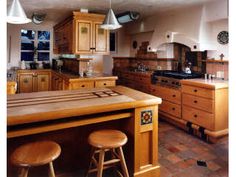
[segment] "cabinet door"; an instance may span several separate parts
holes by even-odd
[[[75,47],[76,49],[75,53],[92,53],[91,46],[92,48],[92,22],[90,21],[76,21],[76,38],[75,43],[76,43]]]
[[[38,74],[37,77],[37,91],[49,91],[50,89],[50,84],[49,86],[50,78],[49,74]]]
[[[31,74],[19,74],[19,93],[26,93],[33,92],[33,75]]]
[[[94,44],[93,45],[95,49],[94,48],[94,53],[103,53],[101,54],[109,53],[109,30],[105,30],[101,28],[100,27],[101,23],[97,22],[94,22],[94,41],[93,39]]]

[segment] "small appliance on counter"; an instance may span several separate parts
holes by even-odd
[[[31,62],[33,63],[30,63],[30,69],[38,69],[39,64],[35,62]]]
[[[63,65],[63,61],[60,59],[52,59],[52,69],[55,70],[61,70],[61,69]]]

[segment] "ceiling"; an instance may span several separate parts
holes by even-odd
[[[90,13],[91,12],[106,13],[109,7],[109,0],[20,0],[20,4],[21,3],[28,17],[32,16],[33,12],[42,13],[46,13],[47,15],[46,20],[54,21],[57,22],[61,20],[70,15],[72,11],[82,8],[88,9]],[[186,7],[201,4],[208,2],[218,1],[216,0],[112,0],[112,8],[116,14],[126,11],[136,11],[140,13],[142,18],[148,16],[158,13],[170,10],[175,8]],[[7,0],[7,5],[9,6],[11,4],[12,0]]]

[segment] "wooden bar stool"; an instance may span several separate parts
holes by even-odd
[[[36,142],[29,143],[21,146],[16,149],[11,156],[11,162],[15,165],[21,168],[20,171],[19,177],[26,177],[28,176],[28,172],[30,167],[40,166],[42,165],[49,164],[49,176],[51,177],[55,177],[55,175],[53,165],[53,161],[60,155],[61,151],[61,150],[60,146],[56,143],[52,141],[38,141]]]
[[[97,172],[97,177],[102,177],[103,169],[108,169],[106,168],[114,167],[116,163],[120,162],[121,167],[123,172],[123,176],[118,170],[118,172],[120,176],[129,177],[129,176],[124,156],[122,148],[122,146],[126,144],[127,140],[127,136],[123,133],[121,131],[115,130],[100,130],[98,131],[92,132],[89,136],[88,141],[89,143],[92,147],[92,155],[89,167],[89,169],[86,176],[88,176],[88,174],[93,172]],[[105,156],[105,152],[108,152],[108,150],[111,154],[111,160],[104,161]],[[97,161],[96,154],[98,154],[98,159]],[[93,166],[94,164],[94,168],[92,168]]]

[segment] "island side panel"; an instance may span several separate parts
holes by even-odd
[[[135,108],[134,121],[134,126],[135,124],[134,131],[134,176],[137,177],[159,177],[160,175],[160,167],[158,164],[158,106],[151,106],[147,107]]]

